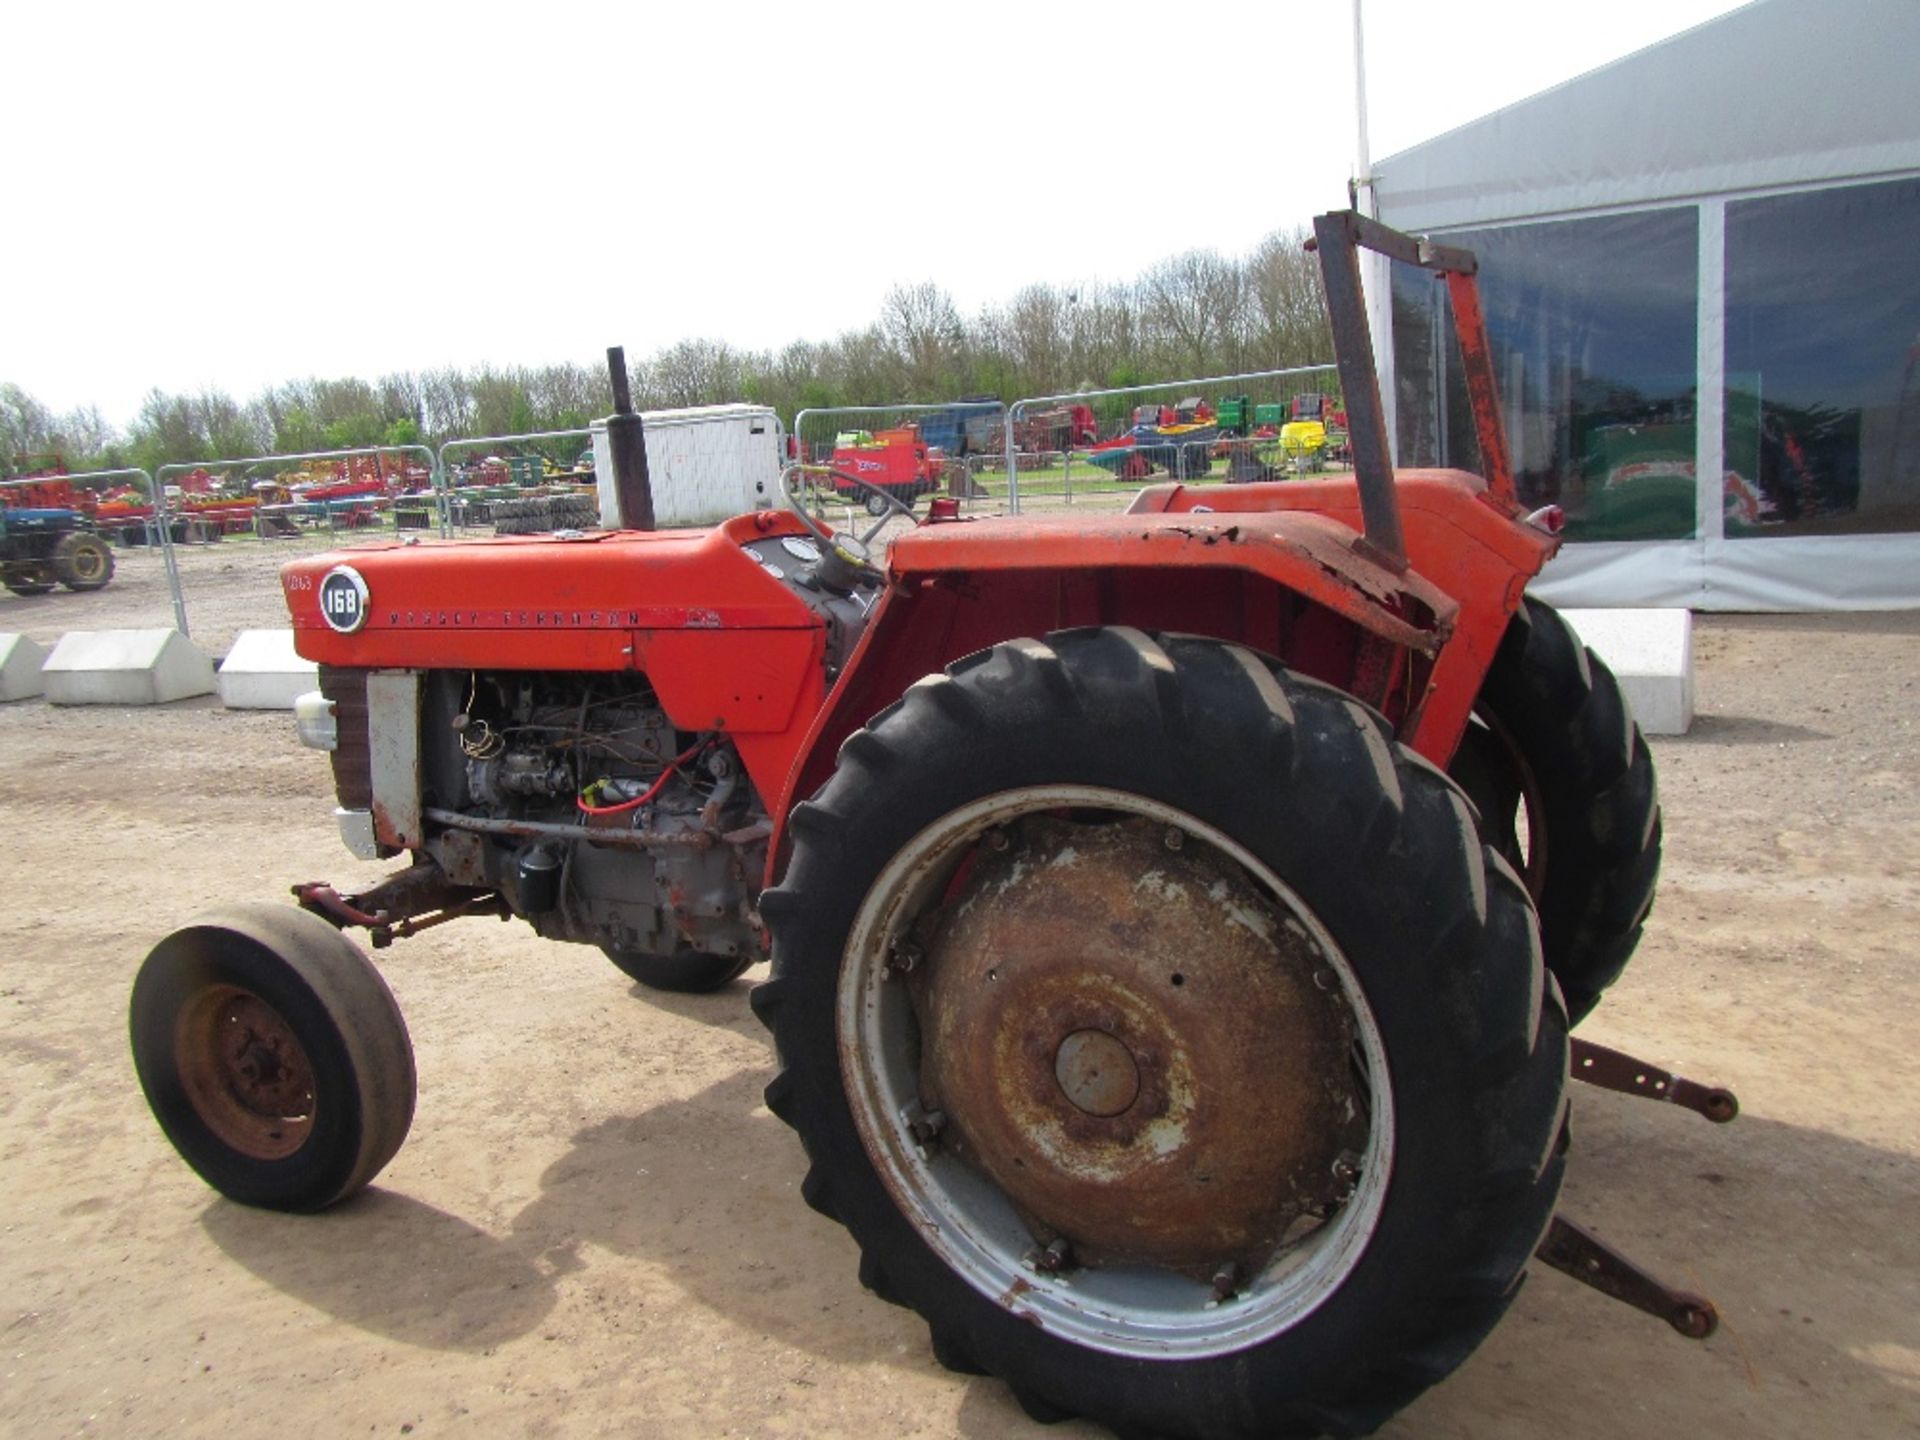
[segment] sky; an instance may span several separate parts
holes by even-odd
[[[281,380],[477,365],[597,364],[614,343],[636,360],[696,335],[758,350],[872,323],[890,286],[934,280],[969,314],[1037,281],[1069,286],[1128,281],[1157,260],[1197,247],[1244,254],[1265,235],[1345,204],[1357,151],[1349,0],[1075,5],[863,3],[681,5],[338,0],[322,7],[202,0],[131,4],[69,0],[12,7],[3,29],[12,60],[1,83],[0,374],[60,413],[89,403],[123,428],[149,390],[222,389],[242,400]],[[1376,161],[1738,7],[1732,0],[1453,0],[1364,0],[1369,141]]]

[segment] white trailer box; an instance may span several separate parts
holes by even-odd
[[[785,462],[783,426],[770,407],[737,403],[642,413],[655,518],[659,528],[701,527],[740,513],[772,507],[780,502],[780,475]],[[609,529],[621,524],[605,420],[591,424],[600,514]]]

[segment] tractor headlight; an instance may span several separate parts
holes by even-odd
[[[299,741],[306,747],[329,752],[335,751],[338,744],[338,728],[334,712],[334,702],[316,689],[298,696],[293,707]]]

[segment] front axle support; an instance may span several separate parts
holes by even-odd
[[[343,897],[333,886],[316,881],[293,886],[291,890],[300,906],[339,928],[364,926],[375,949],[450,920],[476,914],[495,914],[505,920],[511,913],[503,897],[492,891],[452,884],[436,864],[418,862],[358,894]]]

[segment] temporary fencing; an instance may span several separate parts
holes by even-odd
[[[435,474],[437,507],[441,534],[448,536],[486,526],[498,533],[526,533],[531,530],[590,526],[598,520],[598,508],[591,490],[595,477],[591,453],[581,449],[592,437],[592,430],[581,428],[446,441],[439,449]]]
[[[1023,398],[1007,408],[1002,440],[1005,499],[1010,511],[1085,503],[1123,505],[1145,483],[1155,477],[1193,483],[1244,483],[1345,463],[1346,437],[1337,371],[1333,365],[1315,365]]]
[[[1119,509],[1156,477],[1198,484],[1259,481],[1345,462],[1344,417],[1335,367],[1316,365],[1024,398],[1009,405],[978,397],[947,403],[811,408],[798,412],[790,438],[771,409],[750,405],[712,406],[645,414],[649,470],[662,526],[696,525],[781,502],[781,469],[791,461],[802,464],[811,494],[856,527],[860,509],[877,516],[889,508],[876,489],[909,501],[932,492],[974,508],[1044,511],[1086,505]],[[398,445],[169,464],[151,476],[140,470],[90,472],[74,481],[132,480],[138,486],[103,513],[99,527],[122,544],[155,543],[165,560],[177,627],[187,631],[186,599],[174,548],[243,534],[263,541],[329,543],[370,533],[438,530],[443,536],[588,528],[598,522],[596,479],[606,463],[603,433],[592,428],[450,440],[438,448]],[[277,585],[264,566],[248,624],[284,625]]]
[[[814,468],[811,488],[820,493],[830,490],[849,506],[860,506],[877,515],[886,508],[873,486],[908,501],[924,493],[954,497],[965,506],[991,497],[977,479],[980,462],[1000,450],[1006,407],[996,398],[977,397],[953,402],[810,408],[796,414],[792,435],[794,458]]]

